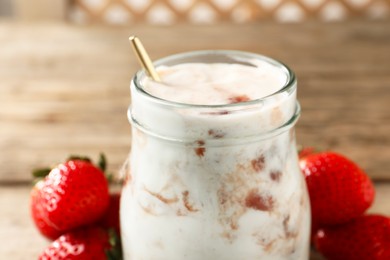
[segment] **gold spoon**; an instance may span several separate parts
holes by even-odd
[[[153,64],[141,41],[140,40],[137,36],[131,36],[130,35],[129,40],[132,46],[133,50],[137,57],[139,62],[153,80],[156,81],[160,82],[161,80],[153,65]]]

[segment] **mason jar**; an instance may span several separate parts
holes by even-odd
[[[295,75],[286,65],[267,57],[251,53],[232,51],[197,51],[171,56],[155,62],[155,67],[191,63],[220,63],[249,65],[254,61],[260,61],[276,68],[286,80],[276,93],[254,100],[218,105],[205,105],[189,104],[166,100],[152,95],[143,88],[150,80],[142,69],[131,80],[131,105],[128,111],[128,117],[132,127],[131,152],[129,156],[129,166],[122,192],[120,213],[122,246],[125,260],[153,260],[157,259],[176,260],[200,260],[309,259],[310,208],[304,179],[299,167],[295,141],[294,126],[300,114],[300,108],[296,99],[297,83]]]

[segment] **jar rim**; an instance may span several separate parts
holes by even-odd
[[[185,52],[168,56],[157,60],[153,63],[156,67],[177,60],[181,59],[208,55],[233,57],[238,56],[241,58],[253,58],[267,62],[283,71],[287,77],[285,84],[277,91],[269,95],[259,98],[247,101],[237,103],[204,105],[205,104],[190,104],[167,100],[153,95],[149,93],[142,88],[141,80],[146,76],[145,70],[143,69],[137,71],[132,81],[133,81],[135,87],[134,89],[140,94],[152,101],[161,105],[184,108],[209,108],[213,109],[224,108],[233,108],[242,107],[259,104],[272,97],[281,93],[292,91],[296,85],[296,77],[294,72],[285,64],[275,59],[262,55],[254,53],[234,50],[203,50],[199,51],[195,51]]]

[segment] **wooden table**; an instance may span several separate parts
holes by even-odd
[[[155,59],[179,52],[203,49],[235,49],[260,53],[276,58],[291,66],[298,76],[299,86],[299,98],[303,111],[297,127],[298,143],[332,149],[348,156],[360,164],[374,180],[377,190],[376,202],[370,211],[390,215],[390,20],[375,22],[355,21],[325,24],[311,22],[302,24],[291,24],[257,23],[246,25],[232,25],[202,26],[180,25],[173,27],[155,27],[142,25],[125,27],[97,27],[47,23],[21,24],[5,21],[0,21],[0,239],[0,255],[5,259],[34,259],[47,243],[36,231],[29,217],[30,170],[34,168],[59,162],[69,154],[86,154],[96,158],[100,151],[104,151],[109,158],[111,171],[117,172],[130,150],[130,128],[126,116],[126,111],[129,104],[129,80],[138,68],[127,39],[130,34],[137,34],[142,38],[151,55]]]

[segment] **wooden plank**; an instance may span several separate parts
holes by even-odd
[[[129,102],[129,80],[138,68],[127,39],[130,34],[136,34],[140,36],[154,59],[179,52],[203,49],[236,49],[259,53],[274,57],[290,65],[297,73],[299,84],[299,97],[302,107],[302,115],[297,126],[298,142],[305,145],[314,145],[335,150],[345,154],[357,162],[375,179],[390,179],[390,116],[388,102],[390,98],[389,84],[390,78],[390,21],[373,22],[361,21],[325,24],[313,22],[301,24],[278,24],[269,22],[244,25],[223,24],[214,26],[179,25],[172,27],[156,27],[144,25],[125,27],[75,26],[57,23],[47,23],[17,24],[4,22],[0,23],[0,165],[0,181],[13,182],[18,181],[25,182],[29,180],[29,173],[32,168],[60,161],[70,153],[83,153],[96,157],[100,151],[106,152],[111,162],[111,171],[118,171],[130,150],[130,127],[127,121],[126,112]]]
[[[41,236],[35,228],[30,216],[29,207],[29,194],[32,186],[24,185],[18,185],[16,186],[0,186],[0,205],[1,209],[0,228],[0,238],[2,242],[0,245],[0,253],[4,259],[22,260],[27,259],[36,259],[39,254],[49,243],[48,241]],[[390,182],[385,183],[377,183],[376,186],[377,193],[376,200],[370,211],[390,216],[390,206],[388,202],[390,199]],[[322,258],[318,254],[313,252],[312,255],[311,260],[321,260]]]
[[[30,217],[29,200],[30,186],[16,186],[2,187],[0,189],[0,205],[1,209],[0,228],[0,237],[3,241],[0,247],[0,253],[2,254],[2,258],[7,259],[23,260],[28,259],[37,259],[40,252],[45,248],[48,243],[48,241],[39,234],[34,225]]]

